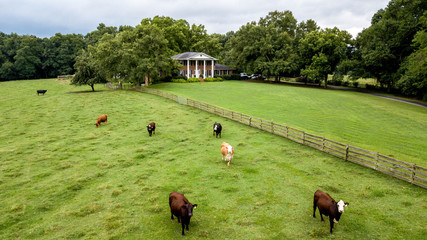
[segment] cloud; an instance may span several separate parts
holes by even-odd
[[[85,34],[95,30],[99,23],[103,23],[109,26],[116,26],[125,25],[136,26],[143,18],[151,18],[157,15],[171,17],[175,19],[185,19],[191,24],[204,25],[208,33],[225,33],[229,31],[236,31],[248,22],[257,21],[272,11],[281,11],[290,10],[299,22],[309,19],[313,19],[323,28],[336,26],[342,30],[347,30],[354,36],[364,28],[369,27],[372,15],[378,10],[387,6],[388,0],[362,0],[358,1],[342,0],[271,0],[267,1],[253,0],[220,0],[212,1],[190,0],[140,0],[123,0],[119,1],[107,0],[65,0],[59,1],[55,0],[5,0],[0,3],[0,31],[6,33],[31,34],[43,37],[52,36],[56,33],[78,33]]]

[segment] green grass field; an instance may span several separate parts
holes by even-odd
[[[203,83],[181,84],[166,83],[154,85],[152,87],[236,111],[299,129],[315,135],[322,136],[343,143],[388,155],[403,161],[414,163],[427,167],[427,108],[417,106],[365,94],[354,92],[272,84],[253,83],[237,81],[227,81],[218,83]]]
[[[0,223],[0,239],[182,239],[180,224],[171,221],[168,200],[169,192],[176,191],[184,193],[191,202],[200,205],[195,210],[186,239],[330,239],[328,222],[321,222],[318,212],[316,220],[312,218],[312,194],[318,189],[328,192],[337,200],[342,199],[350,203],[334,231],[333,239],[423,239],[427,234],[426,224],[427,214],[427,190],[265,132],[155,96],[132,91],[110,90],[100,85],[96,86],[97,93],[87,92],[89,87],[72,87],[66,81],[43,80],[0,82]],[[229,167],[222,161],[219,146],[223,140],[235,146],[235,157]],[[212,137],[212,125],[216,120],[223,124],[223,139]],[[108,123],[98,128],[94,125],[96,117],[105,113],[109,115]],[[151,121],[157,122],[156,134],[150,138],[145,127]],[[35,89],[49,89],[45,96],[37,96]],[[249,99],[237,99],[245,103]]]

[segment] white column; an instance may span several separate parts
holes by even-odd
[[[187,80],[189,77],[189,70],[190,60],[187,60]]]
[[[198,78],[199,77],[198,64],[198,60],[196,60],[196,68],[195,72],[196,76],[194,76]]]
[[[206,60],[204,60],[204,65],[203,78],[206,78]]]
[[[214,77],[214,60],[212,60],[212,67],[211,65],[212,73],[212,77]]]

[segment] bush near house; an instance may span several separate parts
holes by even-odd
[[[223,79],[219,77],[214,78],[210,77],[204,79],[205,81],[206,82],[210,82],[223,81]]]
[[[229,75],[222,75],[223,80],[241,80],[241,78],[239,74],[233,74]]]
[[[192,78],[188,78],[187,81],[188,82],[200,82],[200,78],[194,77],[190,77]]]
[[[186,79],[183,79],[180,78],[176,79],[172,79],[172,82],[177,83],[186,83],[187,82]]]

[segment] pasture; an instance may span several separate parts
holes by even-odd
[[[356,92],[333,90],[284,85],[256,83],[237,81],[226,81],[218,83],[202,83],[180,84],[164,83],[151,86],[157,89],[167,91],[196,100],[208,103],[238,112],[289,126],[303,131],[354,146],[388,155],[397,159],[427,167],[427,108],[417,106]]]
[[[101,85],[95,87],[98,92],[91,93],[88,86],[75,87],[62,80],[50,79],[26,81],[0,82],[0,216],[0,239],[182,239],[180,224],[171,221],[168,200],[169,192],[176,191],[183,193],[194,204],[198,204],[184,239],[423,239],[427,234],[426,224],[427,214],[427,190],[265,132],[152,95],[132,91],[110,90]],[[318,211],[316,220],[312,218],[313,193],[318,189],[328,192],[336,200],[342,199],[350,203],[330,238],[328,221],[321,222]],[[221,160],[220,146],[222,141],[226,141],[235,147],[235,154],[230,166]],[[212,136],[212,124],[219,121],[223,127],[221,140]],[[98,115],[108,114],[108,123],[96,128],[94,124]],[[234,111],[241,111],[244,105],[254,103],[249,98],[236,98],[240,103]],[[150,121],[156,122],[156,134],[149,138],[146,127]],[[37,96],[36,89],[48,89],[47,94]],[[212,93],[204,92],[209,99]]]

